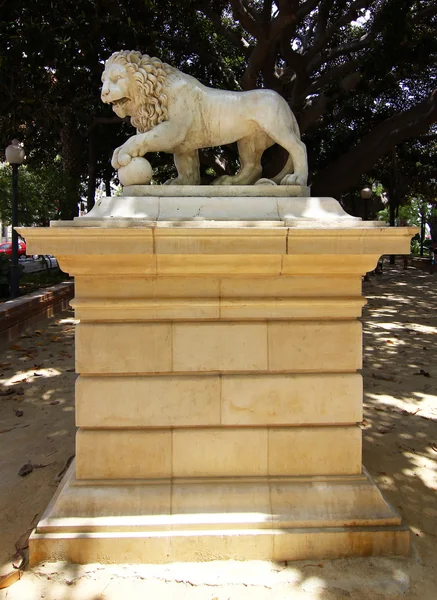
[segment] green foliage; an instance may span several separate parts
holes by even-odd
[[[57,156],[61,156],[60,172],[66,173],[55,205],[64,217],[73,215],[87,177],[107,180],[114,175],[109,163],[113,149],[134,132],[129,124],[116,121],[110,108],[100,102],[100,78],[105,58],[118,49],[135,49],[157,56],[201,80],[204,84],[227,89],[274,88],[286,99],[297,115],[309,153],[311,176],[324,195],[338,195],[368,181],[369,177],[382,182],[384,175],[372,173],[372,167],[388,173],[386,160],[380,157],[388,152],[380,149],[389,139],[389,149],[400,141],[427,131],[434,118],[435,108],[427,105],[403,121],[394,121],[385,131],[377,128],[429,98],[437,81],[437,9],[434,0],[373,0],[358,2],[351,0],[297,0],[293,2],[274,2],[267,0],[131,0],[122,3],[111,0],[28,0],[24,3],[3,0],[0,21],[0,54],[1,76],[0,136],[5,145],[15,136],[25,143],[30,169],[52,168]],[[408,157],[398,157],[413,166],[415,153],[420,155],[408,179],[420,194],[429,171],[423,160],[426,153],[418,141]],[[163,181],[172,170],[171,157],[162,153],[151,161],[156,170],[155,181]],[[232,147],[215,152],[232,171],[235,166],[235,153]],[[210,154],[202,156],[203,175],[218,174]],[[90,137],[97,134],[97,159],[90,159]],[[346,160],[353,148],[363,149],[351,165]],[[273,153],[264,162],[276,164],[279,157]]]
[[[18,175],[18,192],[19,224],[25,226],[38,225],[43,226],[48,224],[50,220],[57,218],[61,197],[65,194],[64,175],[57,163],[50,167],[44,166],[37,169],[24,165],[19,168]],[[3,162],[0,166],[0,220],[6,223],[11,223],[11,204],[12,168]]]

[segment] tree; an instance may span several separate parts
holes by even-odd
[[[273,88],[286,98],[297,117],[309,155],[313,195],[341,195],[356,188],[379,160],[405,141],[423,135],[437,119],[436,65],[437,45],[437,4],[431,0],[188,0],[182,3],[174,0],[83,0],[54,3],[44,0],[28,0],[24,8],[9,0],[4,0],[0,26],[0,58],[4,76],[0,88],[4,100],[0,115],[0,130],[5,140],[14,136],[24,138],[34,164],[48,164],[57,154],[61,155],[64,174],[71,183],[69,201],[60,209],[64,219],[75,215],[80,182],[90,173],[89,205],[92,201],[95,177],[106,178],[111,150],[133,133],[126,124],[110,125],[117,122],[109,108],[99,102],[99,86],[103,60],[120,48],[138,49],[157,56],[200,79],[204,84],[231,89]],[[203,176],[222,174],[235,168],[235,150],[231,147],[202,152]],[[274,149],[264,156],[265,176],[278,171],[278,162],[285,159],[282,153]],[[168,156],[158,156],[159,169],[168,173]]]
[[[50,220],[58,219],[60,207],[60,199],[65,193],[63,176],[59,160],[51,166],[43,166],[37,169],[30,168],[26,165],[20,166],[18,179],[19,191],[19,197],[18,201],[20,225],[29,226],[36,225],[47,226]],[[0,163],[0,221],[11,224],[11,205],[12,169],[8,164]]]

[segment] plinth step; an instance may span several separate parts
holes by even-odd
[[[100,562],[140,562],[152,563],[233,559],[258,559],[280,561],[307,559],[396,554],[405,555],[409,552],[409,531],[402,525],[400,517],[384,499],[374,483],[367,474],[355,477],[264,478],[241,479],[118,481],[78,481],[74,478],[74,464],[30,539],[30,558],[32,565],[42,561],[66,560],[79,563]]]
[[[291,529],[287,530],[255,529],[244,531],[233,529],[217,531],[206,530],[190,531],[133,532],[65,533],[34,533],[30,539],[31,565],[39,562],[64,560],[75,563],[141,563],[196,562],[219,560],[252,560],[287,561],[313,559],[329,559],[355,556],[408,555],[410,547],[410,534],[406,527],[392,527],[366,528],[352,527]]]

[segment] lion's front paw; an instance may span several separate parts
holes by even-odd
[[[124,150],[123,146],[118,148],[114,151],[112,159],[111,164],[115,170],[117,170],[124,166],[128,165],[132,159],[132,156]]]
[[[121,146],[114,151],[113,156],[111,163],[114,168],[117,169],[130,163],[131,159],[140,156],[140,150],[137,142],[135,139],[135,135],[130,139]]]
[[[118,157],[120,149],[121,148],[117,148],[113,153],[112,159],[111,160],[111,164],[114,169],[117,170],[119,169],[121,165],[119,164]]]
[[[129,153],[121,151],[120,152],[118,156],[118,162],[120,166],[119,168],[125,166],[127,166],[133,158]]]

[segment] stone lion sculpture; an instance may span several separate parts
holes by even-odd
[[[290,154],[284,168],[271,180],[276,184],[306,186],[308,171],[305,145],[301,142],[299,130],[295,117],[284,99],[273,90],[257,90],[242,92],[225,91],[206,87],[194,78],[153,57],[134,51],[121,51],[113,54],[106,62],[102,78],[101,101],[112,104],[115,113],[122,118],[129,116],[137,132],[113,152],[112,165],[116,170],[128,165],[133,158],[140,157],[149,152],[161,151],[173,154],[178,176],[166,184],[199,185],[200,179],[198,149],[237,142],[240,164],[240,171],[232,176],[221,176],[212,183],[221,185],[254,184],[259,180],[262,171],[261,158],[264,151],[276,142]]]

